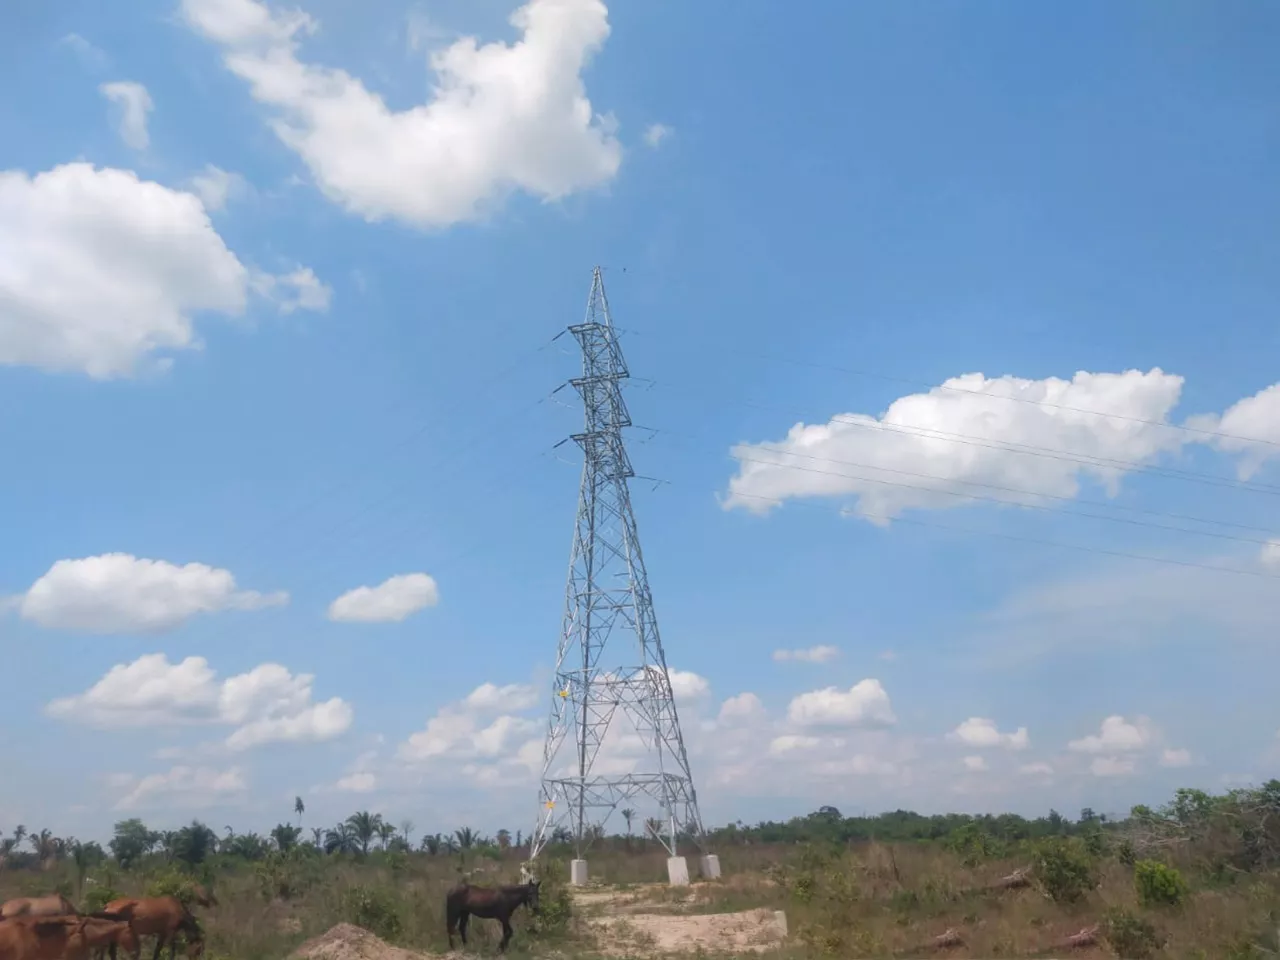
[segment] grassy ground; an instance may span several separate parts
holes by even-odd
[[[665,854],[605,852],[591,858],[592,878],[616,892],[607,898],[573,904],[566,886],[567,863],[549,861],[541,918],[518,913],[510,955],[585,957],[628,952],[620,937],[590,937],[590,917],[603,913],[690,916],[772,908],[786,911],[791,935],[781,950],[785,956],[896,957],[939,955],[958,957],[1064,956],[1056,943],[1098,923],[1098,945],[1069,951],[1079,957],[1157,957],[1172,960],[1259,960],[1280,955],[1280,872],[1240,870],[1186,847],[1161,854],[1176,874],[1145,865],[1126,844],[1089,844],[1075,838],[975,851],[937,842],[742,846],[722,849],[723,880],[683,890],[665,888]],[[459,876],[458,856],[376,853],[363,860],[300,853],[252,864],[232,861],[210,869],[219,907],[198,911],[208,931],[210,960],[276,960],[343,920],[365,928],[394,943],[430,953],[446,953],[443,894]],[[170,864],[127,873],[108,865],[91,870],[80,884],[72,867],[61,863],[48,870],[0,870],[0,898],[61,889],[90,907],[111,895],[181,891],[185,878]],[[515,882],[520,857],[507,859],[484,858],[465,864],[476,882]],[[496,921],[476,921],[470,953],[494,954],[500,932]],[[1034,883],[1019,889],[990,889],[1000,878],[1031,865]],[[939,951],[933,939],[952,928],[962,943]],[[636,942],[633,955],[654,955],[652,944]]]

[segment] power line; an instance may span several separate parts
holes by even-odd
[[[1266,579],[1280,580],[1278,576],[1259,571],[1166,558],[1044,539],[964,527],[904,517],[870,513],[861,513],[865,517],[884,520],[893,523],[902,523],[1033,544],[1055,547],[1128,559],[1210,570],[1218,573],[1246,575]],[[786,499],[746,494],[737,494],[748,498],[785,504]],[[820,505],[811,503],[799,502],[799,506],[815,507]]]
[[[1001,400],[1051,408],[1103,418],[1112,419],[1185,432],[1204,437],[1271,446],[1280,448],[1280,441],[1255,437],[1251,437],[1111,412],[1101,411],[1026,397],[986,393],[980,390],[930,382],[916,378],[910,378],[832,364],[731,347],[717,342],[713,347],[718,354],[730,353],[774,363],[808,367],[924,388],[929,391],[940,391],[972,395],[986,399]]]
[[[916,490],[920,492],[1040,510],[1066,516],[1074,516],[1146,527],[1174,532],[1266,546],[1270,545],[1270,540],[1243,537],[1230,534],[1189,529],[1124,517],[1116,517],[1074,510],[1059,510],[1047,505],[1022,502],[995,497],[936,488],[818,469],[795,464],[788,464],[737,455],[735,459],[764,464],[783,469],[791,469],[861,482],[874,483],[903,489]]]
[[[1043,447],[1012,441],[1003,441],[928,427],[891,423],[868,417],[869,423],[847,415],[834,415],[827,421],[869,431],[879,431],[981,447],[1007,453],[1038,457],[1100,468],[1119,469],[1129,473],[1141,473],[1249,492],[1280,495],[1280,486],[1237,480],[1136,461]],[[732,403],[750,408],[796,416],[795,411],[747,400],[727,400]],[[694,392],[689,386],[676,384],[674,389]],[[660,386],[673,387],[669,381]]]

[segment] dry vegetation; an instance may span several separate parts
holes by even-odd
[[[570,892],[564,850],[546,862],[541,915],[517,914],[510,956],[569,957],[653,957],[669,954],[871,957],[1115,957],[1178,960],[1264,960],[1280,953],[1280,781],[1220,798],[1186,790],[1159,812],[1138,807],[1123,823],[1100,819],[916,818],[896,813],[870,822],[843,818],[830,808],[789,823],[720,831],[715,838],[725,877],[679,889],[666,887],[664,853],[623,838],[607,838],[591,856],[592,886]],[[182,895],[194,878],[213,885],[220,905],[202,913],[211,960],[253,960],[301,955],[316,960],[405,960],[448,953],[443,912],[444,893],[464,869],[475,882],[515,882],[524,850],[483,845],[465,851],[409,852],[405,846],[325,855],[317,846],[299,843],[254,859],[213,852],[193,864],[154,852],[122,866],[112,857],[90,865],[83,857],[9,863],[0,870],[0,898],[60,889],[90,908],[117,894],[172,892]],[[470,954],[496,955],[498,924],[473,920]],[[922,822],[935,835],[895,840],[866,838],[868,822],[887,834]],[[784,912],[788,934],[784,939],[775,910]]]

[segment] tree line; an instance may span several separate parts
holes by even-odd
[[[152,830],[138,817],[117,821],[105,849],[98,842],[56,837],[48,828],[33,833],[21,824],[0,839],[0,869],[48,869],[60,861],[73,861],[80,875],[110,858],[124,870],[151,856],[195,868],[218,855],[255,862],[276,854],[365,857],[374,852],[406,854],[415,850],[430,856],[471,852],[496,857],[528,847],[529,839],[520,831],[499,830],[489,837],[468,826],[414,837],[414,824],[407,819],[395,824],[377,812],[358,811],[330,827],[302,827],[305,806],[300,796],[293,804],[297,822],[280,822],[265,835],[237,832],[228,824],[221,835],[198,819],[176,830]],[[1177,790],[1173,801],[1161,807],[1134,806],[1127,817],[1116,821],[1085,807],[1074,820],[1052,809],[1044,816],[1029,818],[1014,813],[925,815],[901,809],[872,816],[845,816],[835,806],[823,806],[808,814],[783,821],[762,821],[752,825],[738,821],[707,831],[709,847],[761,844],[958,841],[984,836],[1007,844],[1055,837],[1086,836],[1128,825],[1148,826],[1175,825],[1204,819],[1220,809],[1248,807],[1280,811],[1280,779],[1260,786],[1216,795],[1190,788]],[[625,833],[608,836],[597,829],[594,841],[610,846],[633,848],[636,812],[624,808]],[[573,835],[562,826],[549,838],[552,846],[571,844]],[[658,822],[649,820],[641,826],[656,834]]]

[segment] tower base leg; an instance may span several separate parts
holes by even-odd
[[[570,862],[570,884],[576,886],[587,884],[588,874],[587,861],[584,859],[575,859]]]
[[[669,884],[673,886],[682,886],[690,884],[690,879],[687,860],[684,856],[669,857],[667,863]]]
[[[718,879],[721,875],[721,869],[718,855],[712,854],[705,854],[700,859],[700,872],[702,877],[706,879]]]

